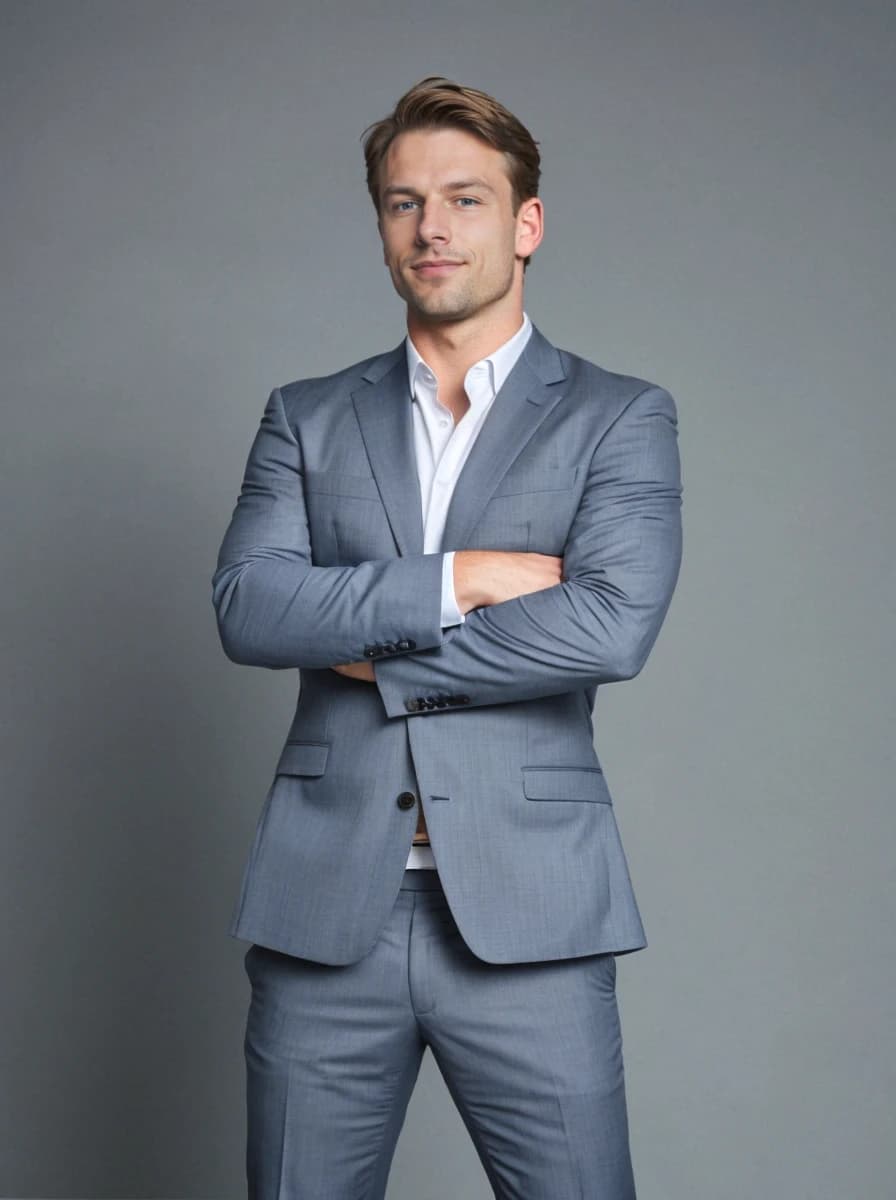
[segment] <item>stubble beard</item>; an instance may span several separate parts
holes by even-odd
[[[482,292],[478,292],[473,281],[457,281],[445,280],[445,286],[418,291],[407,285],[403,290],[403,299],[421,316],[431,320],[456,321],[468,319],[489,305],[503,298],[510,290],[513,280],[514,265],[512,260],[501,281]]]

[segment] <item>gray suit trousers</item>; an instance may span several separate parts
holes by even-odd
[[[506,964],[487,963],[474,955],[461,938],[435,870],[408,870],[386,925],[368,955],[348,965],[324,964],[253,944],[244,958],[252,992],[245,1034],[248,1121],[247,1170],[250,1200],[383,1200],[393,1155],[425,1048],[429,1046],[466,1127],[496,1197],[500,1200],[635,1200],[624,1087],[621,1031],[615,993],[616,964],[613,954]]]

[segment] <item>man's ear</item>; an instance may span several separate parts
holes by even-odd
[[[544,209],[541,200],[536,197],[532,197],[522,203],[517,214],[516,253],[522,258],[531,255],[541,242],[544,234]]]

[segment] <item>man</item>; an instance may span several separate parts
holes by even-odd
[[[638,674],[657,636],[676,582],[681,552],[680,487],[675,405],[666,391],[645,381],[608,372],[551,344],[523,312],[524,269],[544,236],[538,149],[526,128],[490,95],[433,76],[416,85],[365,136],[367,179],[391,282],[407,306],[407,337],[398,347],[323,378],[301,380],[273,390],[251,451],[240,496],[221,549],[212,591],[223,647],[235,662],[302,671],[297,709],[260,818],[230,932],[252,943],[245,959],[253,989],[246,1029],[249,1191],[252,1197],[339,1200],[381,1199],[423,1050],[430,1046],[496,1195],[507,1200],[627,1200],[634,1196],[613,957],[646,945],[608,790],[593,744],[592,710],[598,685]]]

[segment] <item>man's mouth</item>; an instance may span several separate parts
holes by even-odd
[[[421,263],[415,264],[412,268],[415,272],[424,277],[436,277],[449,274],[463,263],[447,260],[429,260]]]

